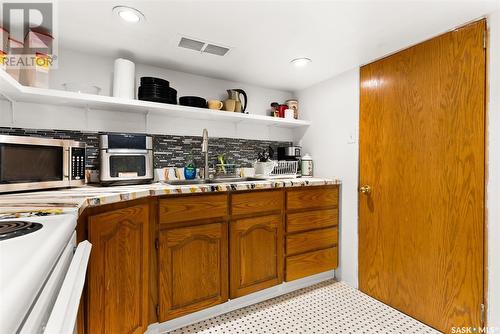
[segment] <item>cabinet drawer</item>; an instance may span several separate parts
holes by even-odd
[[[168,198],[160,199],[159,204],[159,223],[170,223],[187,221],[223,217],[227,216],[227,194],[212,194],[199,196],[195,195],[172,198]]]
[[[329,206],[336,207],[338,206],[338,186],[334,186],[326,188],[322,187],[313,187],[315,186],[302,189],[295,189],[287,190],[287,209],[291,210],[296,209],[303,209],[319,207],[325,207]]]
[[[283,192],[280,190],[273,190],[271,191],[259,191],[243,193],[237,193],[232,195],[232,215],[242,215],[262,212],[279,211],[282,209],[283,203]]]
[[[293,256],[287,257],[286,262],[286,281],[290,281],[337,268],[338,263],[337,254],[337,247],[335,247]]]
[[[328,209],[324,210],[319,210],[303,212],[297,213],[287,214],[286,225],[286,229],[287,233],[303,231],[320,228],[333,226],[338,225],[338,209]]]
[[[290,235],[286,237],[286,255],[292,255],[307,252],[312,250],[336,246],[338,242],[338,227],[333,227],[324,229]]]

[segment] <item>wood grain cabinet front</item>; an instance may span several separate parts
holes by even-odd
[[[286,190],[286,241],[285,280],[290,281],[337,268],[338,264],[338,208],[339,186],[326,186],[324,187],[315,187]]]
[[[149,204],[140,204],[91,216],[88,220],[89,241],[93,244],[89,263],[87,295],[88,299],[88,324],[87,333],[144,333],[149,325],[148,310],[149,274]]]
[[[282,283],[283,279],[283,246],[282,215],[273,215],[240,219],[231,221],[230,230],[230,295],[232,299],[273,286]]]
[[[222,303],[228,299],[228,235],[226,222],[218,222],[209,224],[199,225],[170,229],[160,230],[159,235],[159,300],[160,304],[159,321],[161,322],[203,309],[207,307]]]

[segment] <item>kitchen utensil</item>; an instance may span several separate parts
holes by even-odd
[[[224,110],[226,111],[233,112],[235,111],[235,107],[236,101],[232,99],[226,99],[224,102]]]
[[[276,166],[276,162],[272,160],[265,162],[256,161],[254,164],[255,174],[255,175],[264,176],[269,176],[272,172],[275,166]]]
[[[99,95],[101,88],[97,86],[84,84],[76,83],[65,83],[61,85],[65,88],[66,91],[76,92],[79,93],[90,94]]]
[[[209,109],[218,110],[222,109],[224,104],[221,101],[217,100],[209,100],[208,103],[208,107]]]
[[[293,109],[294,111],[294,118],[297,119],[298,119],[299,114],[297,113],[299,112],[298,107],[298,100],[296,99],[290,99],[286,101],[285,102],[289,109]]]
[[[114,66],[113,85],[113,96],[116,97],[131,99],[134,99],[135,95],[135,64],[131,61],[123,58],[119,58],[115,60]]]
[[[298,169],[297,174],[301,175],[301,147],[299,146],[285,146],[287,147],[281,146],[283,147],[278,147],[277,154],[277,159],[280,161],[296,161],[297,163]]]
[[[179,104],[181,105],[195,107],[201,108],[205,108],[207,107],[207,103],[205,99],[200,97],[194,96],[184,96],[179,98]]]
[[[295,117],[294,118],[295,114],[295,111],[292,109],[285,109],[284,114],[284,118],[289,119],[294,119]]]
[[[241,89],[229,89],[228,91],[227,89],[228,96],[228,100],[234,100],[235,102],[235,112],[245,112],[247,107],[248,101],[247,94]],[[241,99],[243,95],[243,102]]]

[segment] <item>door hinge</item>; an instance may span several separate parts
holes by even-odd
[[[483,48],[486,49],[487,47],[487,31],[484,31],[483,34]]]
[[[481,326],[483,327],[485,323],[485,305],[483,304],[481,304]]]
[[[160,307],[158,303],[156,306],[156,313],[157,319],[159,319],[160,313]]]
[[[155,239],[155,248],[158,249],[159,249],[159,239],[157,239],[159,238]]]

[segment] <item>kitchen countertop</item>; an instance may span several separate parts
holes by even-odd
[[[155,183],[144,185],[118,186],[103,187],[92,185],[77,188],[9,194],[0,195],[0,219],[19,217],[32,217],[65,213],[78,215],[82,213],[85,208],[152,196],[159,196],[172,194],[195,193],[201,193],[276,188],[341,184],[340,180],[323,178],[298,178],[294,179],[270,180],[229,183],[188,185],[176,186],[163,183]]]

